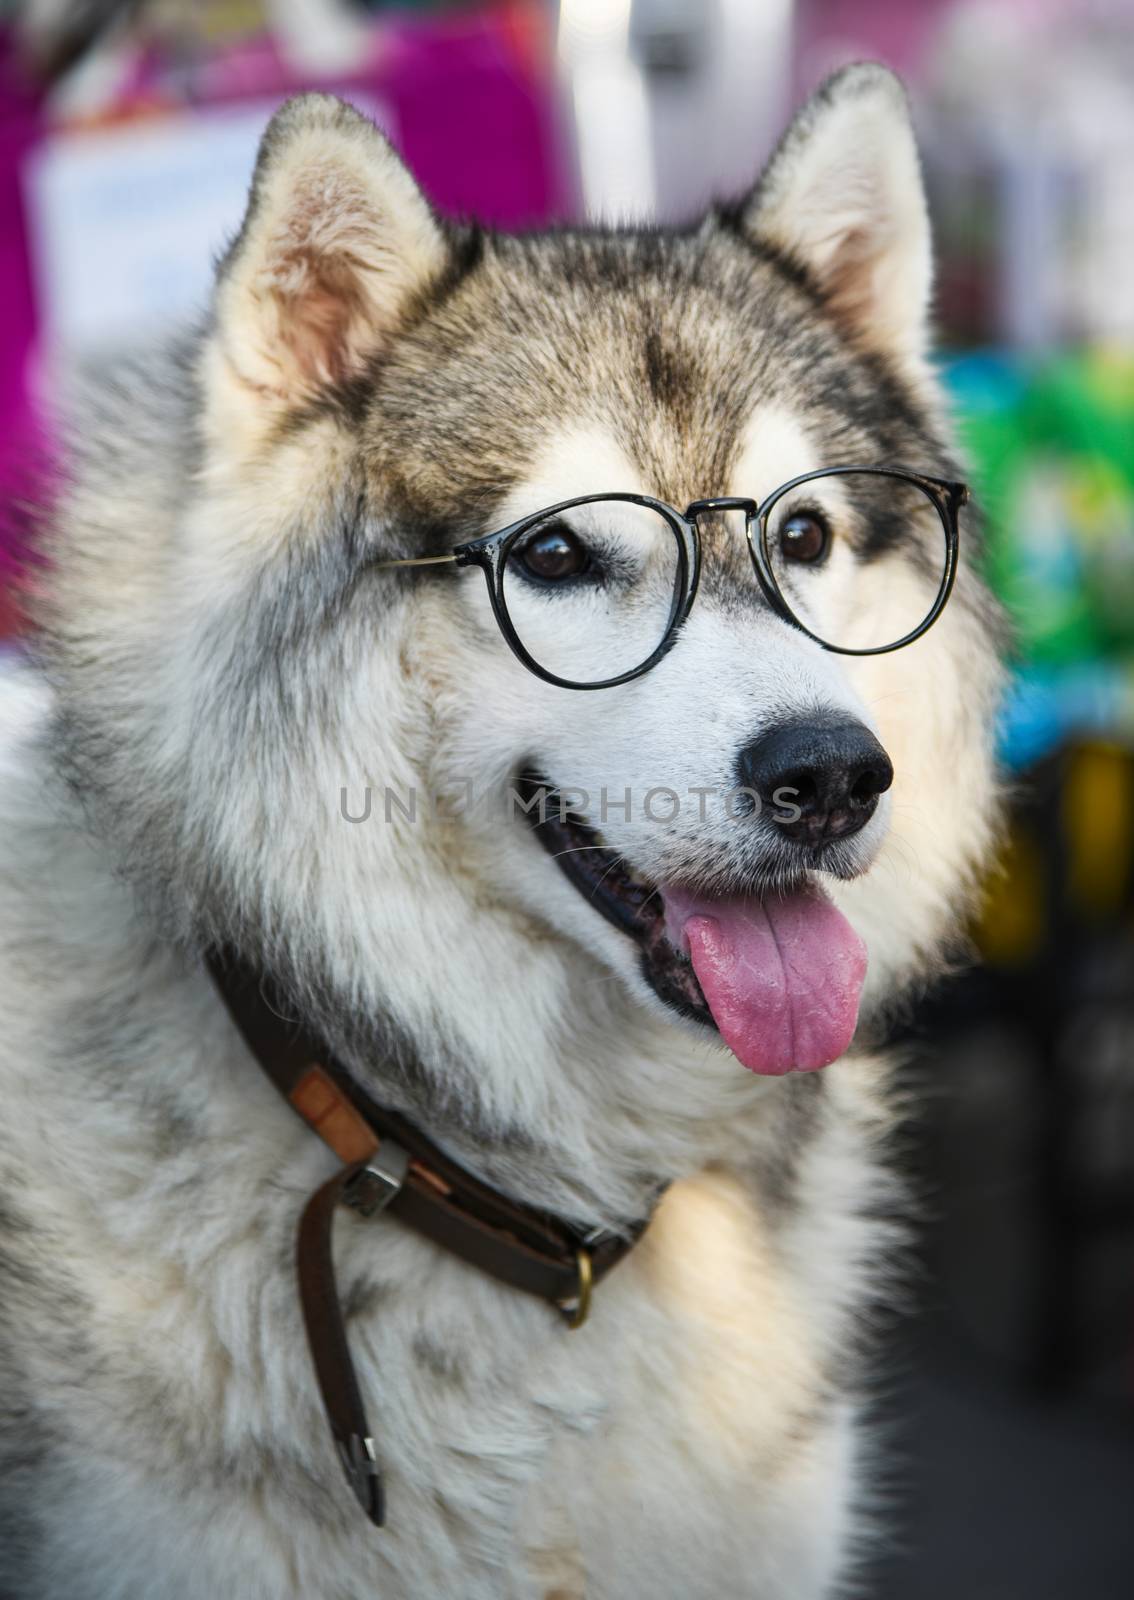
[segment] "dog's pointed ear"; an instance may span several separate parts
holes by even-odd
[[[269,411],[302,403],[329,385],[350,379],[392,339],[412,302],[444,271],[448,253],[445,238],[423,195],[383,135],[357,110],[327,94],[307,94],[289,101],[274,115],[262,139],[243,228],[219,268],[214,301],[214,381],[233,383],[256,396]]]
[[[904,90],[896,75],[876,64],[860,64],[846,68],[829,79],[796,116],[743,209],[743,224],[754,240],[765,241],[806,271],[843,325],[868,348],[919,364],[926,350],[932,278],[931,239],[919,161]]]

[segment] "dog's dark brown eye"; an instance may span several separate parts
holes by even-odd
[[[779,536],[782,552],[785,559],[801,563],[818,563],[826,556],[830,543],[830,531],[826,523],[816,512],[797,512],[785,520],[781,527]]]
[[[546,582],[559,581],[585,573],[589,564],[589,557],[585,548],[565,524],[556,523],[541,530],[528,540],[518,555],[524,568],[530,575]]]

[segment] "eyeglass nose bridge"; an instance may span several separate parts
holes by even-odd
[[[703,513],[716,511],[743,510],[749,519],[756,516],[759,508],[757,502],[749,498],[720,496],[695,501],[686,508],[684,515],[686,521],[693,522]]]

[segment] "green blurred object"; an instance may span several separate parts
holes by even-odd
[[[1062,354],[1034,363],[998,355],[971,355],[953,363],[947,373],[961,419],[961,433],[989,519],[987,574],[1015,620],[1021,654],[1030,663],[1056,665],[1134,652],[1134,356],[1092,351]]]

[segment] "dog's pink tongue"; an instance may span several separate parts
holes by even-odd
[[[663,890],[668,934],[678,948],[687,948],[702,992],[722,1037],[743,1065],[758,1073],[776,1075],[826,1066],[844,1052],[854,1033],[867,963],[866,948],[846,920],[820,890],[810,887],[783,897],[702,900],[676,889]]]

